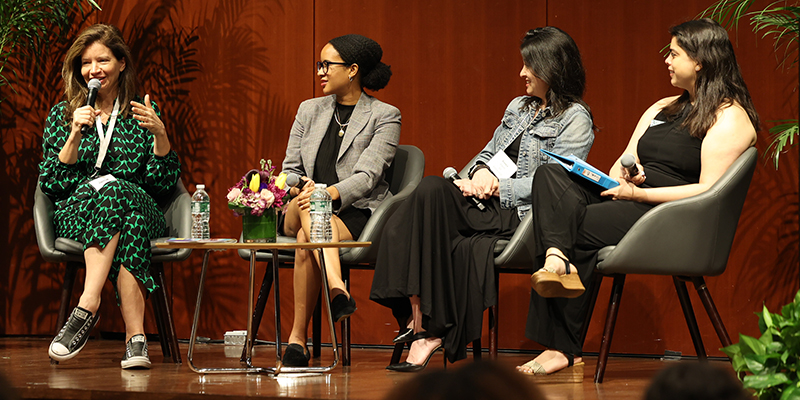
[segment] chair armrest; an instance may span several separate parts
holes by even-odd
[[[33,215],[36,238],[40,253],[45,261],[50,262],[58,263],[70,261],[84,262],[82,253],[76,254],[68,254],[57,249],[55,245],[56,240],[54,222],[53,224],[54,205],[50,198],[42,191],[38,183],[37,184],[34,198]]]
[[[625,273],[697,276],[713,276],[721,274],[725,269],[740,215],[756,164],[757,154],[755,148],[750,148],[736,160],[709,190],[695,196],[658,205],[648,212],[635,223],[613,250],[602,251],[604,258],[596,267],[604,273]]]
[[[521,269],[527,271],[532,271],[535,258],[535,247],[533,223],[533,212],[528,212],[519,225],[501,253],[494,258],[495,266],[499,268]]]
[[[400,205],[416,188],[417,184],[406,185],[400,192],[383,201],[375,210],[370,217],[364,229],[358,239],[358,241],[367,241],[372,242],[372,246],[355,248],[344,248],[340,250],[341,263],[346,264],[373,263],[377,260],[377,256],[381,234],[388,220]]]

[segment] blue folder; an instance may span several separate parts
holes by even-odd
[[[543,149],[539,150],[554,159],[565,168],[569,172],[577,175],[606,189],[613,188],[620,185],[618,182],[606,174],[584,161],[574,155],[570,155],[565,157]]]

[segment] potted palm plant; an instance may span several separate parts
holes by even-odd
[[[2,0],[0,4],[0,93],[5,88],[12,88],[17,79],[18,73],[8,62],[13,59],[35,59],[40,57],[44,54],[43,47],[52,39],[59,39],[69,28],[73,21],[71,17],[75,11],[84,16],[94,8],[101,9],[95,0],[85,0],[89,7],[85,6],[83,0]],[[3,93],[0,97],[0,103],[7,95]],[[36,61],[34,65],[41,65]]]
[[[756,0],[719,0],[703,12],[699,17],[708,17],[714,19],[726,28],[737,27],[741,20],[749,20],[753,32],[763,38],[772,37],[774,50],[780,61],[781,66],[791,69],[798,67],[798,34],[800,30],[800,1],[779,0],[772,3],[760,10],[751,10]],[[765,156],[771,157],[777,170],[780,156],[787,146],[795,145],[795,138],[800,132],[797,118],[772,121],[775,125],[770,128],[771,141]]]

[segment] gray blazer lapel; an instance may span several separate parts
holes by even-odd
[[[313,118],[311,126],[307,129],[308,140],[301,150],[303,160],[307,167],[306,173],[310,178],[314,179],[313,174],[318,151],[329,126],[335,107],[335,103],[334,96],[328,96],[325,100],[318,105],[316,109],[311,111],[318,117]]]
[[[355,137],[361,133],[369,121],[372,110],[371,111],[372,98],[362,91],[361,95],[357,104],[352,113],[337,157],[338,162],[351,145]]]

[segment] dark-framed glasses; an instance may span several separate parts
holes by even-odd
[[[331,65],[350,65],[349,63],[341,62],[335,62],[329,61],[325,60],[327,61],[317,61],[315,65],[316,65],[316,71],[319,72],[320,70],[324,73],[322,74],[327,74],[329,69],[330,64]]]

